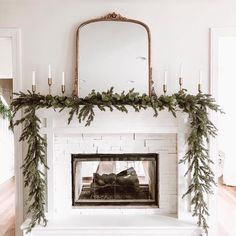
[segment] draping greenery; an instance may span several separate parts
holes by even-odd
[[[31,222],[28,228],[29,232],[38,223],[43,223],[46,225],[45,209],[46,201],[45,199],[46,189],[45,175],[41,167],[47,168],[45,151],[46,149],[46,140],[39,134],[40,126],[40,120],[35,112],[41,108],[52,108],[60,112],[66,108],[68,109],[68,124],[75,116],[80,123],[84,121],[86,126],[90,125],[95,117],[95,113],[94,108],[97,107],[100,111],[113,110],[115,109],[128,114],[128,107],[132,107],[137,112],[151,108],[156,118],[158,115],[159,111],[166,109],[175,117],[178,110],[188,114],[190,125],[190,132],[187,141],[188,145],[188,149],[185,155],[180,162],[188,165],[188,169],[185,175],[191,175],[191,182],[186,192],[183,197],[187,195],[191,196],[191,202],[193,214],[198,220],[198,225],[203,227],[207,233],[208,226],[207,221],[208,212],[207,199],[207,195],[212,193],[212,187],[215,183],[214,178],[214,174],[211,168],[212,161],[210,159],[208,149],[209,136],[216,136],[217,129],[209,119],[209,110],[221,111],[219,107],[215,102],[211,95],[200,93],[196,95],[188,94],[186,90],[182,90],[172,95],[150,96],[145,94],[141,95],[133,90],[119,94],[113,92],[113,87],[110,90],[100,93],[93,90],[89,95],[84,98],[35,94],[29,91],[26,93],[21,92],[16,95],[12,103],[13,116],[22,108],[24,112],[22,119],[14,121],[14,126],[23,124],[23,131],[19,140],[28,142],[28,151],[23,163],[24,186],[29,188],[29,195],[28,200],[29,204],[28,213],[31,214]]]

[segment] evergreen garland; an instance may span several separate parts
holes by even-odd
[[[39,133],[39,127],[40,121],[36,114],[37,109],[42,108],[48,108],[59,109],[59,113],[66,108],[69,109],[68,125],[75,116],[79,122],[85,121],[86,126],[90,125],[95,116],[94,108],[98,107],[99,110],[104,111],[108,110],[112,111],[115,109],[127,113],[127,106],[132,107],[137,112],[151,108],[156,118],[159,111],[166,109],[176,117],[176,113],[179,109],[188,114],[190,122],[190,134],[187,140],[188,144],[188,150],[186,154],[179,163],[188,163],[189,167],[185,175],[191,174],[191,182],[186,192],[183,197],[187,195],[191,195],[191,204],[193,207],[193,216],[198,217],[198,225],[203,227],[207,233],[208,226],[207,223],[208,209],[206,197],[207,194],[212,194],[211,187],[215,184],[214,179],[214,174],[211,169],[212,162],[210,159],[207,146],[209,141],[209,137],[216,135],[217,130],[213,123],[208,119],[208,110],[221,111],[219,107],[215,102],[211,95],[200,93],[196,95],[187,94],[185,89],[170,96],[163,95],[159,96],[149,96],[145,94],[141,95],[133,90],[131,90],[127,93],[123,92],[119,94],[113,92],[113,88],[105,92],[99,93],[94,90],[85,98],[34,94],[29,91],[27,93],[19,92],[16,96],[12,103],[13,117],[20,109],[24,109],[24,116],[19,120],[15,121],[14,125],[24,124],[24,128],[20,138],[21,141],[27,141],[28,145],[28,151],[23,164],[24,185],[29,188],[29,195],[28,200],[30,204],[27,212],[31,215],[31,222],[28,228],[28,233],[38,223],[43,222],[46,226],[45,208],[46,202],[45,198],[46,190],[45,174],[41,171],[42,167],[47,168],[45,151],[46,149],[46,141]]]
[[[38,222],[38,224],[43,222],[46,226],[47,222],[45,215],[46,193],[46,187],[45,174],[42,169],[44,168],[48,168],[46,164],[46,140],[39,134],[40,126],[39,127],[40,121],[36,114],[36,109],[34,105],[29,105],[24,112],[24,117],[20,120],[16,121],[14,125],[19,125],[17,124],[23,123],[24,127],[19,141],[26,141],[28,145],[28,150],[22,166],[24,179],[24,187],[29,189],[27,203],[28,201],[29,205],[27,213],[31,215],[31,221],[28,228],[28,233]]]

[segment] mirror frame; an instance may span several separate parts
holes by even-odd
[[[80,29],[85,26],[91,23],[94,23],[104,21],[111,21],[124,22],[128,22],[141,25],[142,26],[146,29],[147,34],[148,38],[148,93],[150,97],[153,93],[154,93],[152,75],[151,58],[151,35],[149,27],[144,23],[138,20],[131,19],[124,17],[121,15],[114,12],[101,17],[89,20],[86,21],[81,23],[78,27],[76,33],[76,68],[74,84],[73,92],[72,96],[77,96],[79,97],[79,70],[79,47]]]

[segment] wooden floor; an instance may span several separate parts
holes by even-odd
[[[6,182],[0,185],[0,236],[14,236],[15,234],[15,184],[14,177]]]
[[[224,185],[223,186],[223,182],[222,178],[219,179],[218,190],[218,232],[219,232],[218,236],[236,236],[236,187],[232,187]]]

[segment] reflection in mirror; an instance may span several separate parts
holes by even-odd
[[[80,29],[78,47],[79,47],[78,60],[79,94],[80,97],[85,97],[93,89],[101,92],[113,87],[115,92],[121,93],[123,91],[127,91],[133,88],[140,93],[149,93],[149,47],[148,34],[146,28],[142,25],[130,22],[116,21],[99,21],[93,23],[87,24]]]

